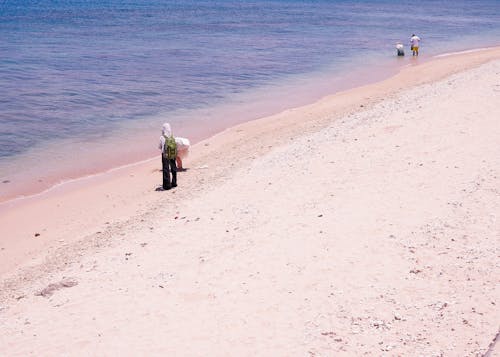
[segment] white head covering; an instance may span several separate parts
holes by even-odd
[[[171,128],[169,123],[164,123],[163,126],[162,130],[162,134],[167,137],[168,137],[172,136],[172,133]]]

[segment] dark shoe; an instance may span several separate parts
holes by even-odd
[[[163,190],[169,190],[173,187],[163,187]]]
[[[173,184],[172,187],[173,188],[177,187],[177,184]]]

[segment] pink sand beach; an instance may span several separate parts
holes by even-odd
[[[160,157],[61,185],[41,194],[0,204],[0,356],[106,355],[257,356],[494,356],[500,354],[498,339],[500,315],[500,271],[498,256],[500,237],[500,47],[442,57],[405,68],[387,80],[334,94],[310,105],[289,109],[276,115],[234,126],[193,146],[176,190],[155,192],[161,182]]]

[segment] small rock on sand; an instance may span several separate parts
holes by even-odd
[[[53,283],[48,285],[47,287],[36,293],[35,292],[35,296],[37,296],[50,297],[54,292],[63,288],[72,287],[78,284],[76,280],[68,278],[66,278],[57,283]]]

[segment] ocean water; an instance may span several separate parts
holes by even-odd
[[[401,40],[406,46],[411,33],[416,33],[422,38],[421,53],[423,59],[448,52],[498,45],[500,41],[500,0],[455,1],[323,0],[309,1],[287,0],[222,1],[194,0],[161,1],[75,0],[0,0],[0,201],[46,188],[60,181],[153,156],[161,124],[165,121],[171,122],[177,134],[198,140],[233,124],[271,114],[292,106],[304,104],[329,93],[378,79],[409,62],[410,58],[399,59],[394,56],[394,43]]]

